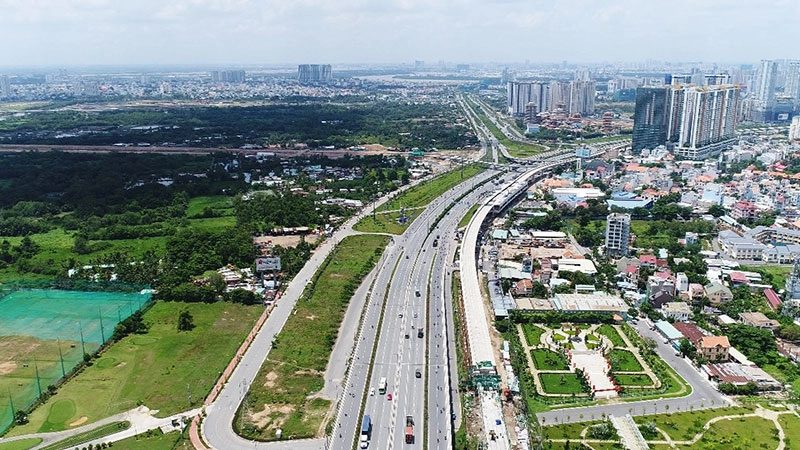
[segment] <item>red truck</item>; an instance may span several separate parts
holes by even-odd
[[[414,424],[413,417],[409,415],[410,416],[406,416],[405,438],[405,442],[410,444],[414,442],[414,430],[413,432]]]

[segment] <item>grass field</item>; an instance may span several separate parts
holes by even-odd
[[[778,417],[785,434],[785,443],[787,449],[800,448],[800,418],[793,414],[785,414]]]
[[[477,210],[480,205],[478,204],[474,204],[476,205],[471,206],[465,215],[461,220],[458,225],[458,229],[459,228],[467,226]]]
[[[130,422],[124,421],[126,422],[116,422],[104,425],[93,430],[75,435],[63,440],[41,448],[40,450],[58,450],[71,448],[80,444],[102,438],[127,429],[131,426]]]
[[[143,239],[127,239],[100,241],[91,241],[91,246],[98,250],[85,255],[77,255],[72,251],[74,244],[74,232],[66,232],[61,229],[55,229],[46,233],[34,234],[30,236],[31,240],[40,246],[41,251],[31,259],[35,263],[59,265],[73,257],[79,264],[87,264],[93,259],[105,254],[117,252],[126,254],[134,257],[142,255],[150,250],[162,253],[166,246],[167,237],[163,236]],[[0,282],[6,282],[20,279],[20,275],[14,267],[0,269]],[[11,245],[19,245],[22,237],[8,237],[0,236],[0,242],[7,239]],[[24,277],[35,278],[46,278],[33,274],[25,274]]]
[[[388,233],[398,235],[402,234],[421,210],[410,210],[405,213],[410,219],[404,224],[398,223],[399,212],[377,213],[373,219],[372,215],[365,217],[355,224],[353,228],[357,231],[375,233]]]
[[[760,266],[741,266],[741,269],[747,271],[751,271],[759,273],[764,273],[771,274],[773,278],[772,283],[773,286],[778,289],[784,289],[786,280],[791,273],[792,269],[791,267],[787,267],[767,265],[762,265]]]
[[[635,374],[614,374],[613,377],[619,385],[624,386],[650,386],[654,383],[648,376],[643,374],[639,375]]]
[[[206,209],[211,210],[215,216],[232,216],[234,213],[232,198],[228,196],[204,196],[190,199],[187,207],[186,216],[190,218],[196,217],[202,215]]]
[[[659,428],[665,432],[674,440],[691,440],[698,432],[702,431],[704,425],[712,418],[722,416],[743,414],[747,414],[753,411],[753,407],[726,407],[721,408],[684,412],[673,412],[668,414],[664,414],[641,416],[635,416],[634,421],[639,425],[652,422]]]
[[[759,417],[750,417],[746,418],[734,418],[717,422],[711,425],[709,430],[705,432],[700,440],[691,446],[682,446],[681,448],[689,449],[712,450],[722,449],[731,450],[774,449],[778,447],[779,441],[776,429],[772,421]]]
[[[642,366],[631,352],[627,350],[617,349],[613,349],[609,352],[608,357],[611,366],[611,370],[625,372],[639,372],[643,370]]]
[[[601,423],[598,419],[594,421],[575,423],[570,423],[554,425],[543,426],[543,434],[546,439],[579,439],[581,432],[585,429],[593,425]]]
[[[148,433],[143,433],[135,437],[128,438],[114,443],[112,448],[118,450],[189,450],[193,449],[192,443],[179,432],[172,432],[165,434],[159,430],[155,430]]]
[[[24,439],[16,441],[5,443],[0,443],[0,450],[28,450],[36,446],[43,441],[41,438],[32,438],[28,439]]]
[[[462,167],[464,169],[456,168],[429,181],[422,183],[411,188],[384,204],[379,210],[391,211],[392,210],[398,210],[403,206],[406,208],[415,208],[425,206],[448,190],[456,186],[484,170],[482,166],[467,165]]]
[[[532,324],[522,324],[522,327],[525,338],[529,346],[534,346],[539,345],[541,335],[544,334],[544,329]]]
[[[337,247],[336,251],[318,273],[312,286],[297,303],[294,314],[289,317],[283,329],[276,337],[267,360],[261,368],[252,385],[242,410],[237,414],[245,414],[246,423],[239,431],[241,435],[267,440],[274,439],[275,429],[281,428],[285,437],[292,436],[299,438],[316,436],[324,430],[324,419],[332,403],[326,399],[313,396],[324,387],[324,375],[342,318],[353,293],[363,278],[375,264],[382,250],[388,242],[388,237],[372,235],[359,235],[346,238]],[[236,427],[241,420],[235,420]]]
[[[550,394],[579,394],[583,393],[582,385],[576,373],[540,373],[539,375],[544,391]]]
[[[595,331],[610,339],[612,343],[615,347],[627,347],[624,341],[615,328],[611,325],[607,324],[603,324]]]
[[[541,371],[560,370],[569,370],[568,362],[563,356],[551,350],[545,349],[534,349],[531,353],[537,369]]]
[[[148,334],[129,336],[111,346],[91,365],[59,389],[57,394],[31,414],[29,424],[11,429],[11,435],[64,430],[69,428],[69,424],[86,417],[85,424],[134,408],[139,404],[159,410],[159,416],[164,417],[194,407],[202,402],[263,309],[258,306],[247,306],[219,302],[212,304],[193,303],[189,304],[158,302],[144,314],[144,320],[151,325]],[[177,332],[178,313],[186,308],[193,315],[195,327],[191,332]],[[188,394],[193,399],[190,405]]]

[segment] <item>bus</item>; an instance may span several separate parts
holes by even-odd
[[[379,394],[382,394],[380,395],[386,394],[387,386],[387,381],[386,377],[382,377],[380,380],[378,388]]]

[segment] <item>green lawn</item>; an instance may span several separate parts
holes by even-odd
[[[402,207],[409,208],[414,208],[426,206],[432,201],[440,196],[445,192],[483,171],[484,167],[473,165],[467,165],[462,168],[457,168],[438,176],[433,179],[415,186],[400,194],[384,204],[378,211],[389,211],[398,210]]]
[[[401,235],[413,221],[421,210],[411,210],[406,212],[406,216],[411,218],[404,224],[398,223],[399,212],[383,213],[377,213],[374,218],[370,215],[363,218],[355,224],[353,228],[357,231],[375,233],[388,233],[397,235]]]
[[[551,394],[580,394],[584,392],[580,381],[576,373],[540,373],[539,375],[544,391]]]
[[[784,289],[786,280],[791,273],[792,268],[790,267],[775,266],[769,265],[765,265],[761,266],[741,266],[740,268],[745,271],[749,271],[761,273],[763,277],[765,274],[772,275],[772,285],[777,289]]]
[[[602,422],[598,420],[593,421],[576,423],[569,423],[553,425],[543,426],[542,432],[545,439],[579,439],[581,432],[585,429],[593,425],[601,423]]]
[[[596,331],[611,340],[612,344],[616,347],[627,347],[624,341],[616,329],[612,325],[606,324],[602,324]]]
[[[88,423],[134,408],[139,404],[159,410],[159,416],[164,417],[196,406],[201,403],[263,310],[260,306],[246,306],[221,302],[213,304],[158,302],[144,314],[145,321],[151,325],[148,334],[129,336],[111,346],[91,365],[59,389],[57,394],[31,414],[29,424],[11,429],[11,435],[64,430],[69,428],[69,424],[86,417]],[[177,332],[178,313],[186,308],[193,315],[195,327],[191,332]],[[188,394],[193,400],[189,405]]]
[[[614,374],[613,377],[620,386],[649,386],[653,384],[653,381],[648,376],[643,374],[639,375],[635,374]]]
[[[544,334],[545,330],[535,325],[531,324],[521,324],[525,338],[529,346],[534,346],[539,345],[541,335]]]
[[[189,199],[186,216],[191,218],[201,216],[207,208],[212,211],[215,216],[228,216],[234,213],[232,197],[228,196],[203,196]]]
[[[31,438],[5,443],[0,443],[0,450],[28,450],[34,447],[43,441],[41,438]]]
[[[41,448],[40,450],[54,450],[67,449],[78,445],[84,443],[105,437],[127,429],[131,426],[130,422],[124,421],[126,422],[116,422],[104,425],[93,430],[78,434],[58,442]]]
[[[165,434],[158,430],[154,430],[148,433],[143,433],[137,436],[126,439],[113,443],[113,449],[118,450],[171,450],[175,449],[184,450],[189,450],[193,449],[191,442],[180,433],[176,431]]]
[[[700,440],[691,446],[681,446],[686,449],[715,450],[741,450],[764,449],[776,449],[779,443],[776,429],[772,421],[758,417],[750,417],[746,418],[734,418],[717,422],[711,425],[709,430],[705,432]]]
[[[618,349],[614,348],[609,352],[608,357],[611,366],[611,370],[623,372],[639,372],[643,370],[642,366],[635,357],[633,353],[627,350]]]
[[[537,369],[541,371],[560,370],[569,370],[568,362],[565,357],[549,349],[535,349],[531,351],[533,359]]]
[[[667,414],[663,414],[642,416],[635,416],[634,421],[639,425],[652,422],[660,429],[667,433],[674,440],[691,440],[698,432],[702,431],[704,425],[711,419],[715,417],[731,415],[748,414],[753,411],[753,407],[723,407],[725,408],[708,409],[695,411],[673,412]]]
[[[779,416],[779,421],[785,433],[785,443],[787,449],[800,448],[800,418],[793,414],[784,414]]]
[[[106,241],[91,241],[90,247],[97,250],[85,255],[77,255],[72,250],[74,243],[74,232],[67,232],[62,229],[55,229],[46,233],[34,234],[30,236],[31,240],[40,246],[41,250],[32,260],[33,265],[53,265],[67,269],[65,262],[73,258],[80,264],[88,264],[91,260],[103,255],[116,252],[139,257],[151,249],[162,254],[166,245],[167,236],[138,239],[126,239]],[[6,282],[20,279],[20,274],[13,266],[0,270],[0,282]],[[21,237],[0,236],[0,242],[7,239],[11,245],[18,245],[22,239]],[[44,278],[33,274],[25,274],[25,278]]]
[[[236,218],[232,216],[226,216],[222,217],[189,219],[189,228],[205,231],[213,231],[225,228],[233,228],[236,224]]]
[[[480,205],[479,204],[475,204],[470,207],[466,214],[461,220],[458,225],[458,229],[459,228],[467,226],[477,210]]]
[[[268,359],[261,368],[252,386],[245,404],[238,414],[245,414],[245,425],[238,430],[239,434],[264,440],[274,439],[276,429],[281,428],[285,436],[300,438],[317,436],[324,427],[324,421],[331,404],[329,400],[313,396],[324,387],[324,374],[343,316],[351,297],[363,278],[371,270],[388,241],[388,237],[373,235],[358,235],[346,238],[338,245],[335,253],[331,255],[315,277],[315,281],[298,302],[294,313],[290,316],[281,332],[275,338]],[[234,426],[238,428],[242,420],[236,420]]]

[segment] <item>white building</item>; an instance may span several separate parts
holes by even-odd
[[[629,250],[630,236],[630,221],[631,219],[629,214],[613,213],[607,216],[607,221],[605,233],[605,248],[607,254],[615,256],[626,256]]]
[[[691,307],[685,302],[668,302],[663,305],[661,309],[661,313],[667,318],[672,318],[676,321],[687,321],[692,311]]]

